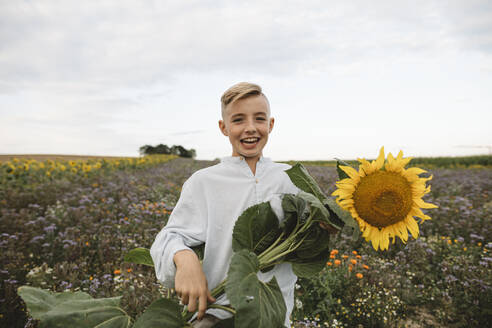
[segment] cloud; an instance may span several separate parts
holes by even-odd
[[[143,2],[125,1],[86,2],[70,1],[61,3],[57,1],[8,1],[0,3],[0,67],[0,81],[2,85],[16,83],[20,87],[27,81],[38,83],[59,82],[89,83],[102,88],[132,87],[164,81],[171,82],[182,73],[231,72],[245,70],[261,73],[267,71],[271,74],[293,74],[306,70],[329,71],[380,56],[382,51],[391,56],[409,55],[450,45],[457,36],[478,49],[489,49],[492,34],[490,5],[485,1],[466,2],[426,1],[386,1],[376,2],[356,1],[346,2],[306,1],[301,4],[296,1],[254,1],[248,2],[204,1],[147,1]]]
[[[193,130],[191,131],[182,131],[173,133],[169,133],[170,136],[174,136],[191,135],[201,134],[207,131],[205,130]]]

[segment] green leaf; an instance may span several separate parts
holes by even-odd
[[[296,195],[299,197],[304,200],[309,204],[311,213],[313,215],[313,219],[316,220],[325,222],[330,224],[331,222],[329,220],[330,215],[329,211],[328,211],[320,200],[311,194],[307,193],[303,191],[301,191]]]
[[[329,208],[344,224],[354,228],[359,226],[356,220],[351,216],[350,212],[347,211],[341,208],[336,202],[336,201],[331,198],[327,198],[324,202],[325,205],[329,207]]]
[[[335,158],[337,161],[337,166],[336,164],[337,169],[338,177],[339,175],[339,180],[345,179],[350,177],[339,167],[342,166],[351,166],[351,165],[339,159]]]
[[[304,263],[298,263],[296,262],[292,263],[292,269],[294,273],[296,276],[304,278],[309,278],[314,276],[318,274],[325,266],[328,258],[327,256],[323,256],[323,258],[312,262]]]
[[[236,252],[240,250],[245,249],[252,251],[257,254],[259,254],[266,249],[277,239],[280,234],[279,221],[272,209],[269,202],[264,202],[248,208],[243,212],[237,220],[234,227],[233,234],[232,248]]]
[[[257,274],[259,267],[259,260],[255,254],[246,249],[244,249],[233,254],[229,268],[226,286],[226,293],[229,300],[236,310],[234,327],[239,328],[271,328],[284,327],[286,308],[281,291],[275,278],[266,283],[259,280]]]
[[[306,201],[303,199],[294,195],[287,194],[282,197],[282,206],[284,213],[284,219],[281,223],[281,227],[287,237],[290,233],[294,230],[296,226],[301,224],[305,221]]]
[[[114,328],[127,328],[131,326],[131,318],[119,307],[120,297],[94,299],[86,293],[82,292],[69,292],[55,293],[45,290],[28,286],[23,286],[18,289],[18,293],[25,303],[30,314],[33,318],[41,321],[40,328],[49,327],[70,327],[91,328],[95,327]]]
[[[318,184],[316,182],[311,176],[303,165],[297,162],[293,167],[285,171],[289,176],[293,184],[303,191],[311,194],[317,197],[321,201],[326,200],[326,195],[322,191]]]
[[[170,299],[161,298],[153,302],[138,319],[137,319],[133,328],[159,328],[163,327],[170,328],[181,328],[189,326],[183,318],[181,314],[182,309],[180,305]]]
[[[295,258],[304,259],[308,261],[312,261],[312,259],[317,257],[324,252],[329,248],[330,232],[326,231],[327,230],[321,228],[318,224],[315,224],[310,227],[310,229],[298,238],[304,238],[303,242],[295,251],[291,256],[288,256],[289,261],[294,261],[291,259]]]
[[[132,263],[145,265],[149,266],[154,267],[154,265],[149,249],[143,248],[137,248],[130,250],[124,257],[124,261]]]

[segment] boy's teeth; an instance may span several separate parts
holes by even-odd
[[[246,138],[248,139],[243,139],[243,141],[248,142],[256,142],[257,140],[257,138]]]

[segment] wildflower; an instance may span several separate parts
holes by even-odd
[[[463,250],[466,251],[467,251],[467,247],[464,247]]]
[[[92,281],[93,280],[93,276],[90,276],[89,279],[90,280]]]
[[[355,251],[352,251],[353,256],[354,255],[357,255],[357,251],[353,250]]]
[[[356,273],[356,276],[358,279],[362,279],[363,278],[363,274],[359,273]]]
[[[330,259],[335,259],[335,255],[330,255]]]
[[[337,259],[337,260],[334,261],[334,263],[337,267],[338,266],[341,264],[341,261]]]
[[[325,264],[328,266],[332,266],[332,261],[331,263],[330,261]]]
[[[128,268],[127,271],[129,273],[133,272],[132,271],[132,268]]]
[[[356,265],[357,261],[354,259],[353,258],[350,262],[354,265]]]
[[[338,254],[338,250],[335,249],[331,251],[330,254],[331,255],[337,255]]]
[[[117,269],[115,270],[114,271],[115,276],[116,275],[120,275],[121,274],[121,270]]]
[[[331,195],[338,196],[337,203],[344,209],[349,211],[357,221],[366,241],[371,241],[374,248],[383,250],[388,249],[390,237],[394,243],[397,236],[405,243],[408,239],[408,231],[410,231],[413,237],[417,238],[419,234],[419,228],[414,216],[419,217],[424,221],[432,218],[422,213],[421,208],[436,208],[436,205],[424,202],[421,198],[430,191],[430,186],[426,186],[426,182],[432,178],[420,178],[419,174],[426,172],[418,167],[404,168],[412,158],[404,158],[401,150],[396,158],[389,152],[386,163],[384,157],[384,147],[382,147],[378,158],[370,163],[364,159],[358,159],[360,163],[358,171],[348,165],[339,167],[350,177],[336,182],[338,189]]]
[[[84,243],[86,244],[84,245],[89,246],[90,245],[88,241]]]
[[[348,255],[343,255],[342,257],[343,259],[347,259],[348,257]]]
[[[353,269],[353,266],[351,265],[348,266],[348,270],[350,273]]]
[[[357,260],[358,259],[359,259],[363,258],[359,255],[356,255]]]
[[[363,267],[364,269],[369,270],[369,266],[368,266],[364,264]]]
[[[450,246],[452,244],[452,240],[448,239],[450,240],[447,240],[447,242]]]

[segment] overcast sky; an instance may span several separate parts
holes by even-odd
[[[0,1],[0,154],[40,153],[137,156],[140,145],[161,143],[197,149],[197,159],[211,159],[231,155],[230,145],[218,128],[221,95],[230,85],[242,81],[260,83],[269,99],[276,124],[263,154],[275,160],[376,157],[381,145],[395,154],[401,149],[409,156],[488,154],[492,144],[492,2],[467,0],[357,1],[271,1],[66,1]]]

